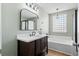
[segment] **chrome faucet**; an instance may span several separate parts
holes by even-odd
[[[36,32],[34,30],[32,33],[32,36],[35,36]]]

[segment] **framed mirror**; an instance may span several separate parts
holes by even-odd
[[[26,9],[21,9],[20,14],[20,30],[37,30],[37,23],[38,15]]]

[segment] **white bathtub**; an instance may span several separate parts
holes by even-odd
[[[72,37],[64,36],[55,36],[49,35],[48,40],[48,49],[59,51],[69,55],[75,55],[76,54],[75,51],[76,51],[74,45],[73,47],[73,42]]]

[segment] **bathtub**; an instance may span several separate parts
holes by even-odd
[[[55,36],[49,35],[48,38],[48,49],[57,51],[62,52],[68,55],[76,55],[76,51],[74,45],[73,47],[73,42],[72,37],[64,36]]]

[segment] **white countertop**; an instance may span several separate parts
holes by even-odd
[[[40,35],[33,36],[23,35],[24,36],[19,35],[17,36],[17,40],[20,40],[26,42],[31,42],[35,40],[39,39],[46,36],[47,35],[44,34]]]

